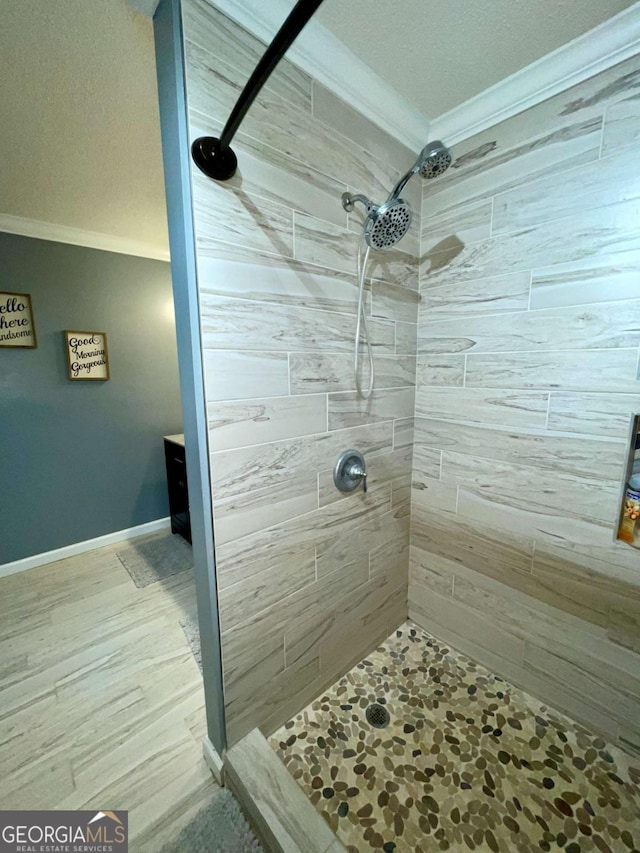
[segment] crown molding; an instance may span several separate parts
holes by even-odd
[[[594,28],[433,120],[431,124],[431,135],[444,140],[447,145],[454,145],[559,93],[568,89],[640,52],[640,1]]]
[[[312,18],[286,53],[285,57],[393,137],[414,151],[421,150],[429,136],[429,120],[351,51],[323,25]],[[214,6],[264,43],[269,44],[293,7],[290,0],[208,0]]]
[[[170,261],[169,251],[155,245],[97,232],[88,231],[58,224],[0,213],[0,232],[8,233],[56,242],[92,248],[117,253],[165,261]]]

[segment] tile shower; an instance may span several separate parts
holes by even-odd
[[[640,595],[636,552],[614,541],[629,418],[640,406],[637,366],[640,337],[640,183],[636,177],[640,121],[640,61],[637,57],[453,147],[454,165],[439,181],[410,184],[405,194],[417,215],[414,229],[395,250],[375,254],[367,296],[378,378],[372,400],[358,400],[351,375],[356,302],[355,254],[362,219],[340,208],[345,189],[382,199],[416,156],[284,60],[252,107],[235,142],[241,170],[227,185],[213,184],[192,167],[199,301],[206,392],[227,731],[231,745],[256,726],[269,735],[281,726],[275,744],[295,772],[302,722],[324,727],[346,678],[354,687],[399,659],[398,643],[408,631],[418,674],[412,688],[428,690],[427,745],[410,730],[414,750],[432,750],[433,712],[433,655],[456,690],[438,702],[453,714],[475,717],[464,732],[447,731],[461,751],[482,702],[495,705],[499,681],[520,725],[486,737],[529,738],[491,778],[505,790],[521,784],[523,760],[533,765],[572,743],[572,775],[559,814],[591,828],[591,834],[543,816],[538,850],[566,835],[566,850],[628,849],[626,820],[637,815],[637,782],[623,755],[640,747]],[[217,135],[263,47],[203,0],[184,0],[183,11],[190,136]],[[440,788],[429,793],[453,821],[437,843],[484,849],[530,849],[521,837],[505,847],[505,815],[533,838],[532,829],[502,800],[486,812],[483,797]],[[599,847],[600,820],[573,797],[573,783],[593,810],[588,785],[614,790],[602,776],[609,754],[628,798],[603,819],[619,828]],[[369,492],[338,494],[330,478],[335,460],[349,446],[362,451],[369,465]],[[465,833],[451,815],[466,802],[496,820],[493,838]],[[387,821],[378,804],[360,801],[347,820],[351,830]],[[318,773],[297,778],[340,833],[342,815],[331,816],[312,781],[333,771],[323,756]],[[560,796],[532,773],[537,800]],[[375,829],[361,848],[376,847],[383,833]],[[546,701],[581,723],[575,723],[538,704]],[[597,774],[584,754],[599,753]],[[364,732],[351,720],[349,738]],[[400,639],[392,633],[411,618]]]

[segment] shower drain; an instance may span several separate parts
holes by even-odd
[[[374,703],[367,707],[366,712],[366,719],[374,728],[384,728],[390,723],[390,716],[386,708],[382,704]]]

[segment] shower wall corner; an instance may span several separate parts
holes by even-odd
[[[171,240],[177,298],[184,301],[185,384],[191,385],[198,472],[202,482],[201,523],[215,534],[215,564],[213,540],[203,537],[204,608],[200,621],[209,625],[202,644],[217,643],[216,611],[220,621],[221,684],[210,680],[217,711],[222,698],[229,746],[257,726],[268,734],[304,706],[406,620],[417,324],[419,222],[399,247],[375,257],[366,302],[376,355],[378,383],[371,401],[360,401],[353,386],[352,367],[357,294],[355,265],[360,219],[347,216],[340,203],[342,192],[356,187],[374,198],[383,198],[416,156],[291,63],[282,61],[248,113],[234,142],[239,172],[224,185],[207,180],[190,162],[189,139],[217,134],[265,47],[205,0],[162,0],[156,19],[159,58],[168,54],[158,29],[164,16],[171,21],[172,53],[183,57],[168,86],[161,81],[167,192],[176,219]],[[342,496],[333,486],[332,469],[342,451],[353,447],[365,454],[370,489]],[[417,185],[407,193],[415,211],[420,209]]]

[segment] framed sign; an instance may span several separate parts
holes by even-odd
[[[32,312],[30,295],[4,292],[0,292],[0,346],[33,348],[37,346],[35,329]]]
[[[70,380],[97,380],[104,381],[110,378],[109,373],[107,337],[105,332],[87,331],[73,331],[65,330],[65,336],[68,371]]]

